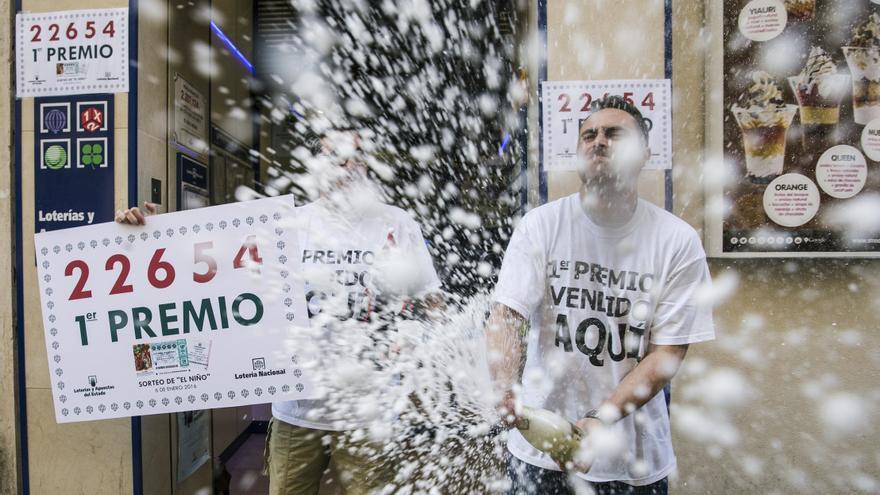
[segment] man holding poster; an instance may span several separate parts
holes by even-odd
[[[392,481],[386,455],[371,434],[386,430],[394,415],[388,395],[395,373],[387,365],[390,348],[383,335],[389,321],[416,297],[432,297],[441,287],[419,226],[404,210],[381,202],[376,187],[367,179],[364,152],[368,145],[356,131],[344,130],[329,133],[321,142],[321,152],[306,164],[319,189],[320,199],[297,209],[294,222],[298,235],[301,267],[311,328],[290,342],[294,346],[308,346],[301,354],[317,357],[315,362],[302,365],[311,370],[311,378],[320,390],[320,399],[274,402],[266,449],[271,494],[315,494],[332,457],[340,476],[338,480],[348,494],[369,493]],[[144,224],[144,213],[135,208],[117,213],[117,222]]]
[[[265,403],[270,400],[312,398],[315,392],[307,370],[297,364],[293,351],[279,348],[294,328],[308,329],[309,324],[302,281],[294,276],[301,273],[296,230],[285,227],[294,210],[289,198],[280,197],[217,206],[196,211],[180,211],[151,219],[149,227],[134,229],[108,222],[34,234],[46,349],[57,423],[65,423]]]
[[[493,379],[504,395],[501,407],[505,422],[527,430],[529,420],[535,428],[549,410],[574,424],[585,437],[569,463],[542,451],[547,445],[531,445],[516,428],[509,435],[511,494],[570,494],[587,480],[599,494],[666,494],[666,478],[675,468],[665,394],[659,393],[676,372],[690,344],[714,338],[711,309],[697,294],[711,282],[699,236],[687,223],[638,197],[638,176],[649,157],[648,130],[638,109],[620,96],[609,96],[594,102],[590,113],[579,125],[577,150],[581,191],[530,211],[517,227],[507,248],[494,295],[495,304],[486,327]],[[521,344],[527,342],[527,356],[522,355]],[[519,374],[525,356],[525,371]]]

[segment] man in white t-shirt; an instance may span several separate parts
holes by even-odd
[[[380,313],[391,317],[415,298],[435,298],[441,287],[419,226],[405,210],[381,202],[368,179],[359,134],[349,131],[332,133],[322,141],[323,151],[310,175],[321,184],[321,198],[297,209],[298,234],[308,307],[313,330],[320,329],[321,335],[315,345],[320,357],[316,372],[323,373],[318,380],[325,393],[322,399],[275,402],[272,407],[273,419],[267,440],[268,469],[271,495],[316,494],[323,474],[332,458],[346,494],[372,493],[393,480],[388,452],[383,452],[381,443],[370,437],[370,432],[381,431],[393,420],[392,400],[406,394],[390,398],[386,394],[394,378],[389,371],[379,369],[388,356],[388,349],[382,350]]]
[[[318,361],[310,366],[310,376],[323,393],[320,399],[274,402],[265,448],[271,495],[316,495],[332,457],[345,495],[376,493],[393,480],[392,452],[370,434],[385,431],[394,419],[394,400],[407,396],[399,387],[393,395],[394,370],[388,366],[394,353],[383,332],[399,314],[420,300],[430,307],[439,305],[440,284],[419,226],[406,211],[379,201],[380,194],[366,176],[365,156],[360,134],[350,129],[330,132],[321,142],[321,153],[309,161],[309,177],[321,193],[318,200],[296,209],[295,216],[311,330],[307,336],[292,336],[290,344],[301,349],[306,345]],[[146,215],[137,208],[117,211],[116,220],[121,223],[144,224]],[[148,203],[144,206],[149,213],[156,213],[156,206]]]
[[[577,478],[588,481],[598,494],[666,494],[668,476],[675,468],[666,400],[662,390],[675,374],[691,343],[714,339],[711,309],[698,295],[711,281],[700,237],[685,221],[637,197],[638,174],[649,158],[648,126],[636,107],[617,95],[594,102],[591,115],[579,125],[580,191],[530,211],[517,226],[506,251],[495,292],[487,333],[493,378],[505,395],[500,409],[507,424],[515,424],[518,405],[550,410],[576,424],[587,435],[575,460],[563,466],[527,442],[515,428],[509,431],[511,494],[573,494]]]

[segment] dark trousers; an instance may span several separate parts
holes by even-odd
[[[508,453],[507,472],[512,484],[507,495],[574,495],[575,491],[569,482],[569,476],[562,472],[545,469],[523,462]],[[643,486],[635,486],[620,482],[610,482],[594,483],[584,481],[584,484],[590,486],[596,495],[668,495],[668,479],[664,478],[652,484]]]

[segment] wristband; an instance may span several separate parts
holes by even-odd
[[[593,409],[589,411],[584,415],[584,418],[593,418],[602,421],[600,417],[599,418],[599,413],[597,409]]]

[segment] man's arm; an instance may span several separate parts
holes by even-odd
[[[504,304],[497,303],[493,306],[486,326],[487,346],[491,376],[497,389],[502,391],[504,395],[499,408],[504,416],[505,422],[509,425],[515,424],[515,407],[514,388],[520,381],[524,360],[524,337],[527,326],[525,318]]]
[[[577,422],[577,426],[588,433],[603,422],[609,423],[619,420],[638,409],[652,398],[669,383],[679,368],[688,350],[688,345],[662,345],[650,344],[645,356],[614,390],[609,398],[605,400],[599,409],[601,419],[591,417],[582,419]]]

